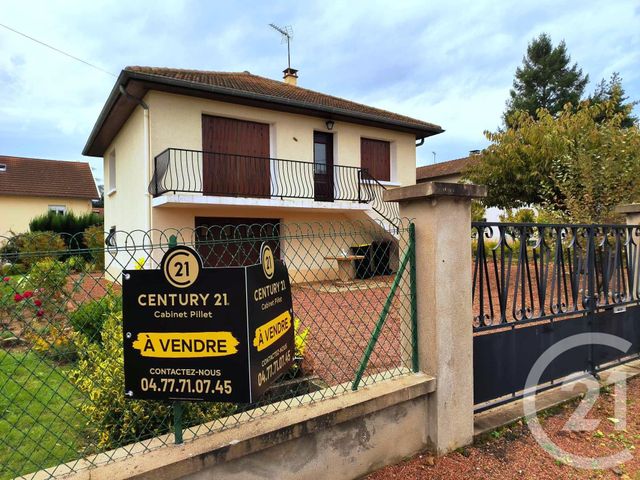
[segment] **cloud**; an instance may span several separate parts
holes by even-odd
[[[126,65],[147,65],[220,70],[243,70],[278,79],[286,65],[286,47],[266,24],[293,25],[292,64],[300,70],[300,85],[441,124],[447,132],[430,139],[418,151],[420,164],[432,161],[431,151],[436,151],[438,161],[465,155],[469,150],[487,145],[482,132],[499,126],[515,69],[520,63],[529,40],[546,30],[556,42],[565,38],[570,55],[595,82],[618,70],[630,98],[640,99],[640,72],[635,68],[640,58],[639,10],[635,1],[595,2],[559,2],[555,1],[499,2],[485,0],[474,2],[373,1],[253,2],[161,1],[114,2],[99,0],[55,2],[3,2],[2,22],[115,73]],[[0,154],[80,159],[82,147],[112,87],[115,79],[0,28]]]

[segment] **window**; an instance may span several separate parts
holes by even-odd
[[[58,215],[64,215],[66,212],[66,206],[64,205],[49,205],[48,208],[49,211],[54,213]]]
[[[108,185],[109,189],[108,193],[115,191],[116,187],[116,156],[115,151],[112,151],[109,156],[108,161]]]
[[[0,164],[0,172],[4,172],[8,169],[7,168],[6,164]]]
[[[390,181],[390,172],[391,168],[390,155],[390,142],[370,139],[365,138],[361,138],[361,167],[368,170],[369,175],[379,181]]]

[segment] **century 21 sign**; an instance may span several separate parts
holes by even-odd
[[[289,278],[285,264],[275,258],[269,246],[263,243],[259,264],[245,267],[205,268],[197,251],[185,246],[174,247],[166,251],[159,270],[124,270],[123,275],[123,317],[125,394],[127,398],[138,399],[249,402],[257,400],[292,365],[294,354],[294,323]]]

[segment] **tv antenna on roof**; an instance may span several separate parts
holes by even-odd
[[[286,41],[287,45],[288,63],[288,69],[291,69],[290,56],[290,41],[293,36],[293,31],[291,26],[280,27],[272,23],[268,25],[280,33],[282,36],[282,43]]]

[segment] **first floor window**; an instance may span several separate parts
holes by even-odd
[[[58,215],[62,215],[66,213],[66,206],[64,205],[49,205],[48,210]]]
[[[116,188],[116,155],[114,150],[109,154],[108,161],[108,182],[109,192],[113,192]]]

